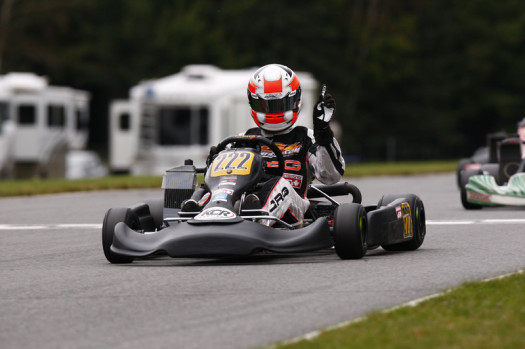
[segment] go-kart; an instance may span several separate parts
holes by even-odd
[[[298,253],[332,248],[341,259],[361,259],[367,251],[381,246],[387,251],[414,250],[420,247],[424,240],[426,232],[424,205],[420,198],[414,194],[398,195],[385,195],[374,206],[363,206],[361,194],[357,187],[345,182],[329,185],[310,185],[307,194],[310,204],[302,227],[296,227],[280,218],[271,216],[266,210],[247,207],[244,201],[247,193],[257,190],[265,179],[282,175],[286,166],[280,149],[268,139],[260,136],[238,136],[226,138],[217,147],[219,153],[208,168],[196,168],[189,159],[184,165],[166,171],[163,180],[164,198],[140,203],[128,208],[110,208],[103,219],[102,236],[103,251],[108,261],[112,263],[129,263],[138,258],[147,258],[162,254],[172,257],[219,258],[246,256],[262,253]],[[205,192],[211,193],[209,200],[201,210],[190,212],[181,209],[182,202],[189,198],[201,198]],[[278,164],[277,168],[264,166],[265,161],[261,154],[261,146],[273,152]],[[338,203],[332,196],[352,196],[352,203]],[[205,173],[203,185],[197,189],[197,173]]]
[[[475,175],[469,178],[469,182],[465,185],[466,198],[471,208],[481,208],[484,206],[525,206],[525,173],[521,172],[511,176],[507,184],[503,185],[498,185],[494,176],[488,175]]]
[[[465,209],[481,209],[483,205],[506,205],[515,202],[516,195],[520,195],[520,191],[519,180],[510,180],[519,170],[522,159],[522,145],[519,137],[508,137],[495,143],[495,153],[490,157],[494,159],[487,163],[471,163],[458,173],[458,181],[460,192],[460,196],[462,204]],[[508,200],[503,197],[508,196]]]

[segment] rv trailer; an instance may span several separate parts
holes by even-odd
[[[0,106],[5,112],[5,119],[15,124],[11,152],[13,164],[13,174],[14,178],[43,177],[65,177],[65,157],[67,152],[72,149],[82,149],[86,147],[88,138],[89,104],[90,96],[88,92],[67,87],[50,86],[46,78],[30,73],[9,73],[0,77]]]
[[[183,68],[179,73],[155,80],[144,81],[131,88],[128,100],[117,100],[111,103],[109,122],[110,137],[109,162],[112,173],[130,173],[136,175],[161,174],[170,167],[183,163],[185,159],[194,159],[196,166],[203,166],[211,145],[215,145],[228,136],[240,133],[256,125],[251,116],[246,93],[249,78],[257,69],[235,70],[225,70],[209,65],[190,65]],[[312,110],[317,95],[318,83],[309,73],[297,72],[302,88],[302,115],[296,124],[312,127],[311,115],[308,111]]]

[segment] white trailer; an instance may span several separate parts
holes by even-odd
[[[136,175],[153,174],[162,174],[166,169],[183,163],[185,159],[193,159],[196,166],[204,166],[210,145],[215,145],[228,136],[234,135],[256,126],[251,117],[246,92],[249,78],[257,69],[245,70],[222,70],[212,65],[188,65],[176,74],[155,80],[144,81],[130,89],[129,100],[118,100],[113,102],[110,107],[109,127],[110,133],[110,170],[115,173],[131,173]],[[302,111],[297,124],[312,127],[311,113],[317,94],[318,84],[311,74],[298,72],[298,76],[302,87]]]
[[[38,176],[47,177],[65,177],[65,157],[67,152],[72,149],[81,149],[86,146],[88,137],[89,105],[89,92],[66,87],[50,86],[45,78],[29,73],[9,73],[0,77],[0,103],[5,106],[7,117],[15,126],[12,149],[12,156],[14,163],[14,177],[19,178]]]
[[[8,95],[7,91],[3,89],[0,83],[0,178],[8,178],[12,177],[14,162],[13,150],[14,142],[14,123],[8,117],[8,103],[5,101]]]

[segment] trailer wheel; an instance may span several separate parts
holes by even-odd
[[[333,232],[334,244],[337,255],[342,259],[361,259],[366,252],[367,248],[366,242],[367,226],[367,218],[365,209],[361,204],[351,203],[339,205],[334,214],[334,223]]]
[[[417,196],[413,194],[408,194],[404,195],[384,195],[378,203],[383,206],[399,198],[406,198],[409,203],[411,211],[411,215],[413,226],[413,238],[408,241],[391,245],[382,245],[382,248],[388,251],[409,251],[418,249],[422,244],[426,235],[426,218],[424,206],[422,200]]]
[[[112,252],[110,248],[113,242],[114,230],[116,223],[123,222],[133,229],[138,231],[140,228],[140,224],[138,218],[130,208],[110,208],[105,215],[102,228],[102,242],[104,254],[108,261],[115,264],[130,263],[133,261],[133,257],[123,256]]]

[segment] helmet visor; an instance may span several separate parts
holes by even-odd
[[[296,110],[299,106],[300,98],[301,94],[299,89],[292,96],[288,95],[282,98],[278,99],[264,99],[259,95],[253,95],[252,93],[248,93],[249,104],[254,111],[261,113],[284,113],[285,111]]]

